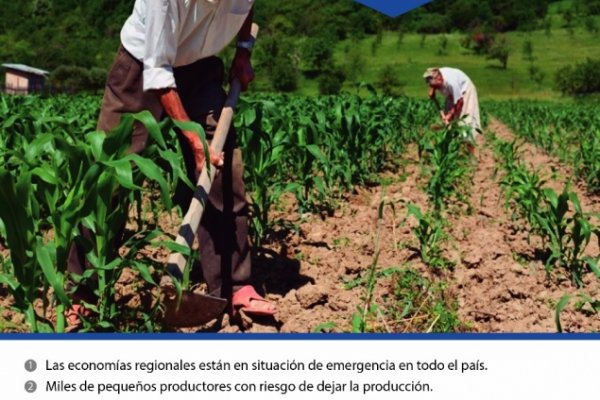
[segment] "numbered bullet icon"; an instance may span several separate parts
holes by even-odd
[[[25,391],[29,393],[33,393],[35,392],[37,388],[37,384],[33,381],[27,381],[25,384]]]
[[[25,369],[30,372],[31,372],[35,371],[37,367],[37,363],[34,360],[30,359],[25,362]]]

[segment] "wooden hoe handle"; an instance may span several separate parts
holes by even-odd
[[[195,192],[189,208],[183,219],[175,243],[191,248],[202,217],[216,170],[214,166],[206,167],[209,164],[208,159],[198,178]],[[238,79],[234,78],[231,83],[228,96],[226,100],[218,122],[211,146],[215,154],[220,154],[224,147],[233,117],[233,112],[239,98],[241,91],[241,85]],[[181,279],[187,263],[184,255],[178,252],[172,252],[168,259],[167,270],[175,277]],[[253,24],[251,34],[255,40],[258,33],[258,25]]]

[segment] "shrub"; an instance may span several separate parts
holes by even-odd
[[[319,94],[327,95],[338,94],[342,88],[344,82],[346,78],[345,74],[342,69],[332,63],[325,66],[321,74],[318,79]]]
[[[504,37],[503,37],[493,42],[487,53],[487,59],[494,59],[498,60],[502,64],[502,68],[505,69],[507,68],[508,59],[509,55],[509,49],[506,41]]]
[[[443,33],[448,32],[450,27],[450,22],[447,16],[435,13],[432,13],[418,23],[416,30],[419,33]]]
[[[304,67],[305,70],[309,73],[319,73],[323,71],[324,65],[328,65],[333,56],[334,41],[328,37],[318,37],[314,38],[307,38],[302,47],[301,55]]]
[[[346,68],[345,75],[348,80],[352,82],[356,82],[361,76],[365,70],[366,64],[366,60],[362,52],[358,49],[355,46],[348,54],[345,65]]]
[[[50,83],[53,89],[64,92],[74,93],[82,91],[95,91],[103,88],[105,81],[107,72],[100,68],[92,68],[90,69],[77,66],[61,65],[52,71],[50,75]]]
[[[380,73],[377,81],[376,86],[382,90],[383,95],[388,96],[394,96],[400,94],[404,85],[404,83],[399,80],[397,72],[393,66],[387,65]]]
[[[270,79],[274,89],[283,92],[290,92],[296,90],[298,85],[298,68],[285,57],[280,57],[275,59],[271,69]]]
[[[564,94],[574,95],[595,93],[600,92],[600,60],[593,60],[588,58],[586,62],[580,63],[573,66],[567,66],[562,68],[557,71],[555,80],[556,84],[556,88]]]

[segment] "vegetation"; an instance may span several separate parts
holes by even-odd
[[[536,102],[515,101],[504,103],[495,103],[489,104],[495,114],[508,124],[512,129],[524,138],[573,166],[576,177],[585,182],[589,191],[593,193],[600,193],[600,138],[600,116],[597,111],[597,105],[593,103],[555,104]]]
[[[455,264],[448,256],[453,234],[448,222],[452,215],[471,212],[468,189],[472,183],[473,160],[463,146],[464,128],[455,123],[440,129],[426,128],[438,115],[430,103],[405,96],[426,97],[421,74],[428,67],[452,64],[470,74],[484,100],[527,96],[558,99],[561,94],[590,94],[598,91],[597,39],[600,1],[514,1],[438,0],[397,19],[389,19],[350,0],[337,0],[322,4],[309,0],[290,2],[262,0],[255,13],[262,32],[253,58],[258,78],[252,92],[239,101],[235,122],[244,159],[251,216],[251,239],[257,248],[275,237],[286,222],[273,219],[273,210],[283,198],[292,198],[299,215],[331,215],[354,188],[381,183],[381,171],[397,171],[408,148],[418,148],[423,205],[380,198],[371,262],[346,288],[363,287],[359,308],[353,311],[350,330],[355,332],[382,331],[454,331],[464,329],[457,316],[457,304],[448,293],[445,280]],[[178,212],[170,199],[176,185],[188,184],[175,129],[183,125],[169,120],[156,122],[146,113],[128,115],[109,136],[95,130],[99,96],[85,94],[53,97],[0,97],[0,287],[10,292],[13,310],[24,315],[28,331],[64,331],[73,292],[81,285],[92,286],[98,301],[87,305],[92,315],[83,319],[84,331],[155,331],[163,328],[157,323],[159,279],[167,271],[149,254],[178,248],[157,221]],[[0,61],[25,63],[51,70],[51,87],[65,92],[93,92],[101,88],[118,44],[120,28],[130,12],[132,1],[27,0],[5,4],[0,19]],[[558,192],[550,188],[541,173],[522,162],[518,144],[496,141],[507,207],[525,226],[530,239],[535,237],[548,275],[565,271],[579,288],[589,272],[599,277],[598,258],[585,255],[587,244],[600,239],[597,217],[585,210],[571,185]],[[591,193],[600,194],[600,117],[596,103],[495,102],[485,104],[520,136],[571,165],[576,177]],[[409,250],[417,263],[382,269],[379,259],[383,225],[390,210],[394,230],[401,209],[400,223],[409,224],[410,243],[394,243],[394,249]],[[132,308],[120,302],[117,284],[127,270],[135,274],[135,291],[147,293],[151,301]],[[134,122],[146,124],[151,138],[144,154],[129,154],[129,136]],[[65,270],[69,249],[79,243],[91,268],[82,276],[72,276]],[[122,248],[115,246],[122,236],[118,226],[129,223]],[[559,331],[559,315],[572,297],[564,297],[556,308]],[[0,314],[0,329],[23,329],[12,325]],[[581,303],[598,311],[598,302],[584,296]],[[385,278],[392,282],[383,292],[377,283]],[[205,133],[195,124],[188,124],[200,137]],[[233,49],[227,48],[222,55],[230,61]],[[84,230],[93,231],[95,240],[87,240]],[[548,81],[556,75],[556,92]]]
[[[285,4],[272,0],[265,0],[257,4],[255,18],[262,28],[254,59],[258,79],[252,90],[263,91],[283,90],[303,94],[328,94],[350,89],[356,82],[365,82],[376,86],[384,80],[386,68],[397,74],[396,82],[387,79],[386,93],[416,95],[421,70],[428,66],[447,64],[450,55],[454,65],[468,72],[477,84],[493,81],[501,90],[485,91],[486,95],[506,97],[527,94],[537,97],[558,97],[550,88],[541,87],[545,77],[554,76],[555,71],[569,63],[582,61],[596,53],[598,18],[594,2],[562,2],[539,0],[529,2],[457,0],[437,0],[398,18],[391,19],[351,0],[335,0],[324,5],[305,0]],[[114,58],[122,25],[131,11],[132,2],[123,0],[93,0],[81,4],[72,0],[25,0],[4,5],[0,20],[0,62],[22,63],[52,71],[50,83],[57,90],[73,92],[95,90],[102,87],[103,79]],[[466,37],[474,38],[480,32],[489,37],[484,54],[496,60],[507,72],[490,69],[485,57],[466,56],[459,43]],[[540,58],[534,69],[515,61],[511,55],[520,52],[523,32],[532,32],[530,37]],[[568,9],[572,18],[570,28],[566,27],[564,16]],[[573,51],[572,41],[575,36],[578,41],[577,52]],[[561,61],[550,58],[553,53],[562,54]],[[224,54],[226,59],[232,52],[229,48]],[[400,35],[403,45],[398,46]],[[536,79],[531,82],[530,73]]]
[[[522,162],[515,163],[515,155],[517,151],[514,143],[509,144],[496,139],[496,146],[499,157],[502,159],[505,173],[502,182],[507,198],[507,206],[511,206],[519,217],[526,221],[532,234],[541,238],[545,253],[545,267],[549,274],[556,265],[568,270],[574,283],[579,287],[583,286],[583,273],[589,270],[600,277],[600,270],[598,266],[599,258],[584,256],[585,249],[593,238],[600,240],[600,227],[594,225],[591,215],[584,212],[577,195],[569,189],[568,184],[564,187],[562,193],[558,194],[552,189],[545,187],[546,182],[539,175],[537,171],[528,169]]]
[[[15,308],[27,315],[28,323],[33,331],[64,330],[64,311],[70,304],[67,282],[74,282],[69,291],[84,283],[92,285],[99,300],[89,308],[96,313],[86,323],[86,330],[123,329],[122,313],[116,300],[115,284],[126,266],[136,271],[150,291],[165,270],[150,259],[139,258],[137,250],[145,246],[174,248],[165,232],[155,227],[159,213],[168,213],[172,206],[170,194],[181,179],[187,183],[173,125],[167,121],[159,125],[146,113],[128,117],[109,135],[93,130],[98,100],[90,97],[63,97],[42,100],[34,97],[0,97],[0,181],[5,189],[2,193],[0,217],[0,237],[5,238],[11,257],[2,260],[1,282],[9,287],[17,302]],[[261,243],[273,226],[268,214],[276,199],[285,191],[295,194],[300,211],[331,209],[337,199],[354,185],[366,182],[389,163],[393,154],[399,154],[415,132],[411,127],[420,126],[432,115],[426,102],[376,97],[346,96],[314,98],[291,98],[271,94],[241,101],[236,124],[246,159],[253,167],[246,169],[246,179],[252,201],[254,243]],[[87,260],[93,268],[81,278],[69,276],[65,269],[68,252],[74,241],[85,248]],[[148,126],[152,141],[142,155],[128,154],[129,136],[135,118]],[[115,248],[121,226],[137,208],[132,223],[138,228],[124,245],[125,256]],[[151,322],[157,309],[140,310],[133,323],[144,325]],[[56,310],[56,322],[49,321],[46,312],[36,311],[36,300],[45,299],[44,309]],[[162,207],[154,206],[144,212],[144,196],[160,196]],[[95,233],[95,242],[88,241],[82,233],[83,227]],[[191,127],[203,135],[198,126]]]
[[[574,66],[567,66],[560,69],[556,72],[556,86],[563,94],[580,95],[595,93],[600,93],[600,64],[600,60],[587,59],[586,62],[577,64]]]

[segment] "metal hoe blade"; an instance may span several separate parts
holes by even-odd
[[[174,327],[190,327],[203,325],[219,317],[224,311],[228,303],[226,299],[203,294],[194,293],[187,291],[183,291],[180,302],[175,290],[164,286],[161,290],[161,299],[165,310],[163,315],[161,321],[165,326]]]

